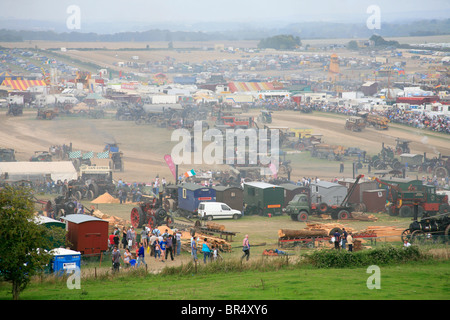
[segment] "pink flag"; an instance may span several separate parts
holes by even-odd
[[[275,164],[271,163],[269,166],[270,170],[271,170],[273,175],[276,180],[277,176],[277,170]]]
[[[175,181],[177,180],[175,166],[175,164],[173,163],[171,155],[167,154],[164,157],[165,160],[174,177]]]

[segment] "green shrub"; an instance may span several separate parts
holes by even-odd
[[[411,261],[425,260],[428,256],[420,251],[419,247],[413,246],[407,248],[399,247],[399,248],[387,245],[382,247],[369,250],[365,250],[356,252],[349,252],[345,250],[319,250],[305,256],[304,263],[312,265],[319,268],[337,268],[358,267],[376,264],[377,265],[381,265]]]

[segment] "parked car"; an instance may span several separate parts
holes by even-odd
[[[198,209],[198,214],[199,218],[209,220],[218,219],[222,219],[231,218],[236,219],[240,218],[242,214],[241,211],[230,208],[227,204],[220,202],[200,202]]]

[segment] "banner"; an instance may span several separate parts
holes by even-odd
[[[94,153],[93,151],[89,151],[91,152],[84,153],[82,158],[85,159],[92,159],[94,157]]]
[[[72,159],[81,158],[82,154],[81,155],[81,151],[72,151],[74,152],[69,152],[69,158]]]
[[[100,159],[105,159],[109,158],[109,151],[107,151],[103,152],[97,153],[97,158]]]
[[[175,165],[172,160],[172,159],[171,155],[167,154],[164,157],[165,160],[174,177],[175,181],[177,181]]]

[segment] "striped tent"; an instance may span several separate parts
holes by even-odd
[[[43,80],[4,80],[2,83],[3,86],[7,86],[13,88],[11,89],[25,91],[30,87],[39,86],[46,86],[46,82]]]
[[[269,90],[274,90],[276,89],[273,83],[271,82],[241,82],[236,81],[232,82],[229,82],[228,85],[232,93],[237,92],[253,92]]]

